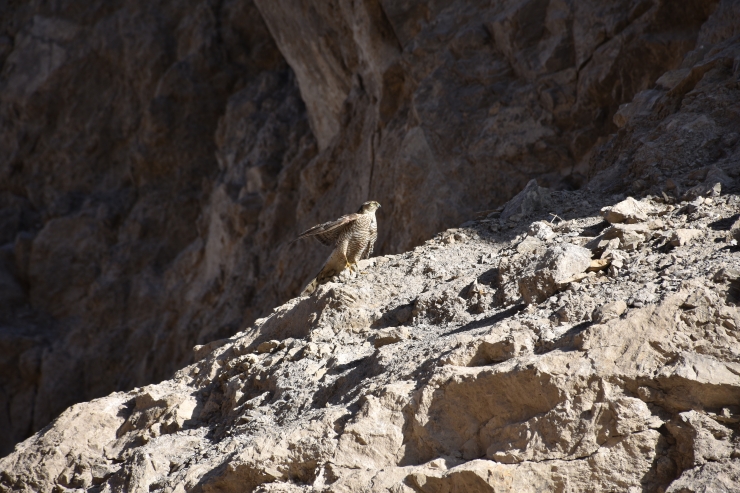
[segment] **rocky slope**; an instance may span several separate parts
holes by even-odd
[[[492,491],[736,491],[740,482],[740,279],[740,201],[734,181],[729,188],[710,176],[702,194],[687,202],[668,195],[638,200],[616,196],[607,201],[593,192],[556,192],[531,184],[501,211],[442,233],[409,252],[366,260],[359,276],[325,284],[313,295],[291,300],[235,336],[194,348],[198,362],[180,370],[172,380],[72,406],[50,425],[0,461],[0,491],[198,492],[297,491],[487,492]]]
[[[532,182],[500,211],[490,211],[407,252],[371,259],[360,275],[324,285],[311,296],[291,300],[232,337],[195,347],[195,363],[182,369],[170,380],[74,406],[0,462],[0,489],[7,491],[450,491],[737,491],[740,483],[740,310],[740,230],[738,54],[735,5],[722,3],[681,64],[616,112],[614,120],[620,129],[590,159],[591,181],[583,190],[572,192],[545,189]]]
[[[284,245],[301,229],[351,210],[368,198],[382,202],[379,253],[400,253],[481,210],[502,205],[535,176],[543,186],[565,189],[585,184],[591,161],[598,170],[616,164],[635,167],[627,184],[609,180],[616,192],[641,183],[645,191],[671,175],[671,165],[700,169],[736,151],[731,131],[736,89],[709,90],[691,104],[714,123],[695,123],[711,139],[695,155],[682,149],[667,163],[647,155],[633,164],[632,153],[655,128],[651,121],[639,126],[631,116],[647,112],[658,96],[666,100],[662,115],[688,111],[685,96],[698,84],[727,84],[733,78],[732,50],[710,66],[700,62],[718,45],[736,35],[737,9],[730,0],[566,2],[556,0],[483,2],[371,1],[98,1],[64,0],[50,3],[37,0],[0,4],[0,454],[46,424],[69,404],[165,379],[192,359],[191,346],[233,334],[297,293],[319,266],[325,253],[306,244]],[[591,155],[619,125],[624,126],[595,162]],[[674,127],[657,131],[668,140]],[[641,95],[629,108],[618,109]]]

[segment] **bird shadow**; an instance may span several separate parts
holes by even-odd
[[[507,309],[480,320],[473,321],[458,328],[443,334],[445,336],[452,335],[472,330],[491,326],[513,316],[522,310],[526,306],[524,303],[515,305]]]
[[[728,231],[735,221],[740,218],[740,213],[739,213],[732,216],[714,221],[707,224],[709,228],[715,231]]]

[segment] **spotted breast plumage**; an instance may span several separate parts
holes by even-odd
[[[362,204],[357,213],[345,215],[335,220],[317,225],[303,232],[297,239],[309,237],[314,237],[324,245],[333,246],[334,249],[317,276],[305,289],[304,293],[311,292],[320,284],[341,273],[344,269],[349,268],[351,274],[357,274],[359,260],[369,258],[372,253],[377,236],[377,223],[375,212],[381,205],[375,201],[369,201]]]

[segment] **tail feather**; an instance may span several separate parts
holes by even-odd
[[[334,252],[327,260],[321,270],[315,277],[304,289],[301,294],[301,296],[307,296],[311,294],[321,285],[329,281],[334,277],[340,274],[346,268],[346,260],[341,252]]]

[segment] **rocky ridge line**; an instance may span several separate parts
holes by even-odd
[[[606,208],[592,192],[553,192],[533,182],[502,210],[443,233],[405,254],[372,258],[359,276],[324,285],[310,297],[295,298],[234,337],[194,348],[199,361],[179,371],[174,379],[71,407],[46,429],[21,444],[0,463],[0,491],[205,491],[389,491],[393,492],[606,490],[671,492],[733,490],[740,480],[740,314],[739,197],[708,179],[704,193],[689,202],[667,196],[636,199],[615,196]]]
[[[735,0],[611,0],[602,2],[369,0],[361,2],[316,0],[266,1],[35,0],[0,4],[0,455],[45,425],[69,405],[167,378],[191,361],[191,346],[231,335],[299,292],[324,259],[324,252],[288,242],[300,231],[374,199],[384,203],[377,252],[400,253],[481,210],[499,207],[534,178],[550,188],[570,188],[586,184],[591,154],[618,128],[612,118],[635,94],[681,83],[674,93],[682,96],[705,69],[692,69],[709,47],[734,38]],[[686,149],[703,149],[689,161],[692,169],[712,164],[719,154],[732,152],[737,123],[698,120],[693,135],[684,131],[685,148],[672,160],[691,155]],[[698,113],[708,118],[721,108],[730,114],[735,95],[727,87],[695,102]],[[618,159],[641,144],[638,138],[610,148]],[[639,182],[640,168],[628,182],[612,179],[616,194]],[[728,84],[732,66],[727,55],[706,74],[725,70]],[[654,173],[652,157],[643,164],[662,186],[668,172]]]

